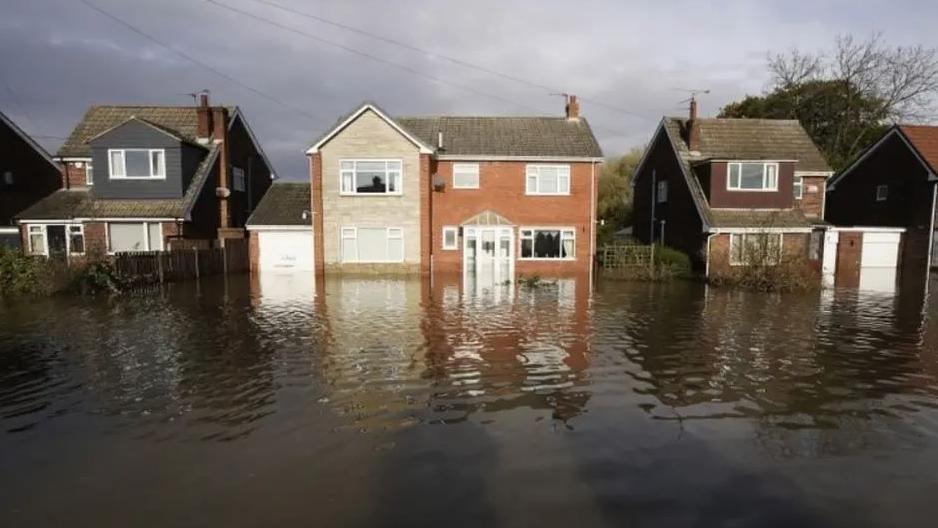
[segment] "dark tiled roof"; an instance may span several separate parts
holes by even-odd
[[[405,117],[395,118],[396,122],[429,145],[438,145],[438,131],[443,133],[443,149],[438,155],[497,156],[567,157],[599,158],[604,155],[586,119],[570,120],[563,117],[473,117],[441,116],[437,117]]]
[[[812,222],[804,215],[800,209],[780,210],[743,210],[711,209],[710,213],[712,222],[710,227],[727,228],[804,228],[812,226]]]
[[[310,184],[305,182],[280,182],[272,184],[247,221],[247,226],[307,226],[312,225],[311,214],[304,219],[303,214],[311,209]]]
[[[724,228],[738,227],[743,228],[771,227],[778,228],[797,228],[810,227],[812,224],[799,209],[775,210],[711,209],[705,193],[691,166],[693,162],[708,158],[728,158],[724,155],[705,155],[701,150],[701,156],[691,153],[682,137],[684,121],[676,118],[665,118],[664,129],[678,155],[684,177],[696,207],[700,213],[703,222],[709,227]],[[804,168],[799,165],[797,170],[830,170],[817,168]],[[736,120],[714,119],[705,121],[744,121]],[[738,157],[737,159],[761,159],[753,157]],[[773,159],[797,159],[795,158],[784,158],[779,155]],[[763,159],[772,159],[771,155]],[[763,122],[769,120],[753,120]]]
[[[743,159],[747,160],[770,159],[797,160],[795,169],[799,171],[832,171],[817,147],[797,120],[698,118],[700,129],[699,159]],[[686,127],[686,120],[679,118],[667,118],[682,130]]]
[[[88,141],[106,131],[123,123],[132,117],[136,117],[190,142],[196,141],[198,119],[196,106],[123,106],[99,105],[91,106],[57,152],[57,157],[89,157],[91,153]],[[234,113],[235,107],[229,107],[229,115]]]
[[[930,169],[934,172],[938,169],[938,126],[904,125],[899,126],[901,131],[918,152],[921,157],[930,165]]]
[[[23,220],[90,218],[187,218],[215,165],[219,150],[216,145],[211,145],[209,153],[201,163],[184,195],[178,199],[97,199],[88,188],[58,190],[20,213],[15,218]]]

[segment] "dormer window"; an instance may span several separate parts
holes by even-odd
[[[734,162],[728,164],[728,180],[727,189],[733,191],[778,191],[778,163],[754,162]]]
[[[108,153],[109,167],[109,178],[114,179],[165,179],[165,151],[161,149],[110,149]]]

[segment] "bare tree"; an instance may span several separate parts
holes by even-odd
[[[845,93],[859,95],[869,100],[879,101],[879,113],[894,122],[906,120],[922,120],[935,116],[935,99],[938,94],[938,50],[917,45],[912,47],[890,46],[883,41],[882,34],[877,33],[862,41],[846,34],[836,38],[834,48],[829,54],[802,52],[796,49],[769,56],[768,63],[776,88],[790,88],[805,82],[817,80],[842,81],[847,89]]]

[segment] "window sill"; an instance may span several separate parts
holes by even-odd
[[[778,192],[778,188],[770,189],[751,189],[727,188],[727,191],[732,192],[750,192],[763,193]]]
[[[570,196],[570,193],[533,193],[527,192],[526,191],[525,196],[546,196],[550,197],[551,196],[555,197],[562,196]]]
[[[338,196],[347,197],[398,197],[403,196],[403,192],[393,193],[352,193],[340,192]]]
[[[548,258],[520,257],[516,260],[522,261],[543,262],[571,262],[576,261],[576,257],[568,258]]]

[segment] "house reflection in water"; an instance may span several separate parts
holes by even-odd
[[[588,276],[546,281],[536,286],[500,285],[466,290],[460,276],[419,279],[329,277],[317,284],[293,278],[262,276],[253,280],[258,313],[278,314],[299,302],[312,306],[318,328],[311,353],[324,380],[321,401],[364,428],[393,428],[421,422],[446,423],[465,420],[474,414],[522,407],[550,411],[550,417],[565,422],[581,413],[590,396],[580,385],[589,360],[590,322]]]

